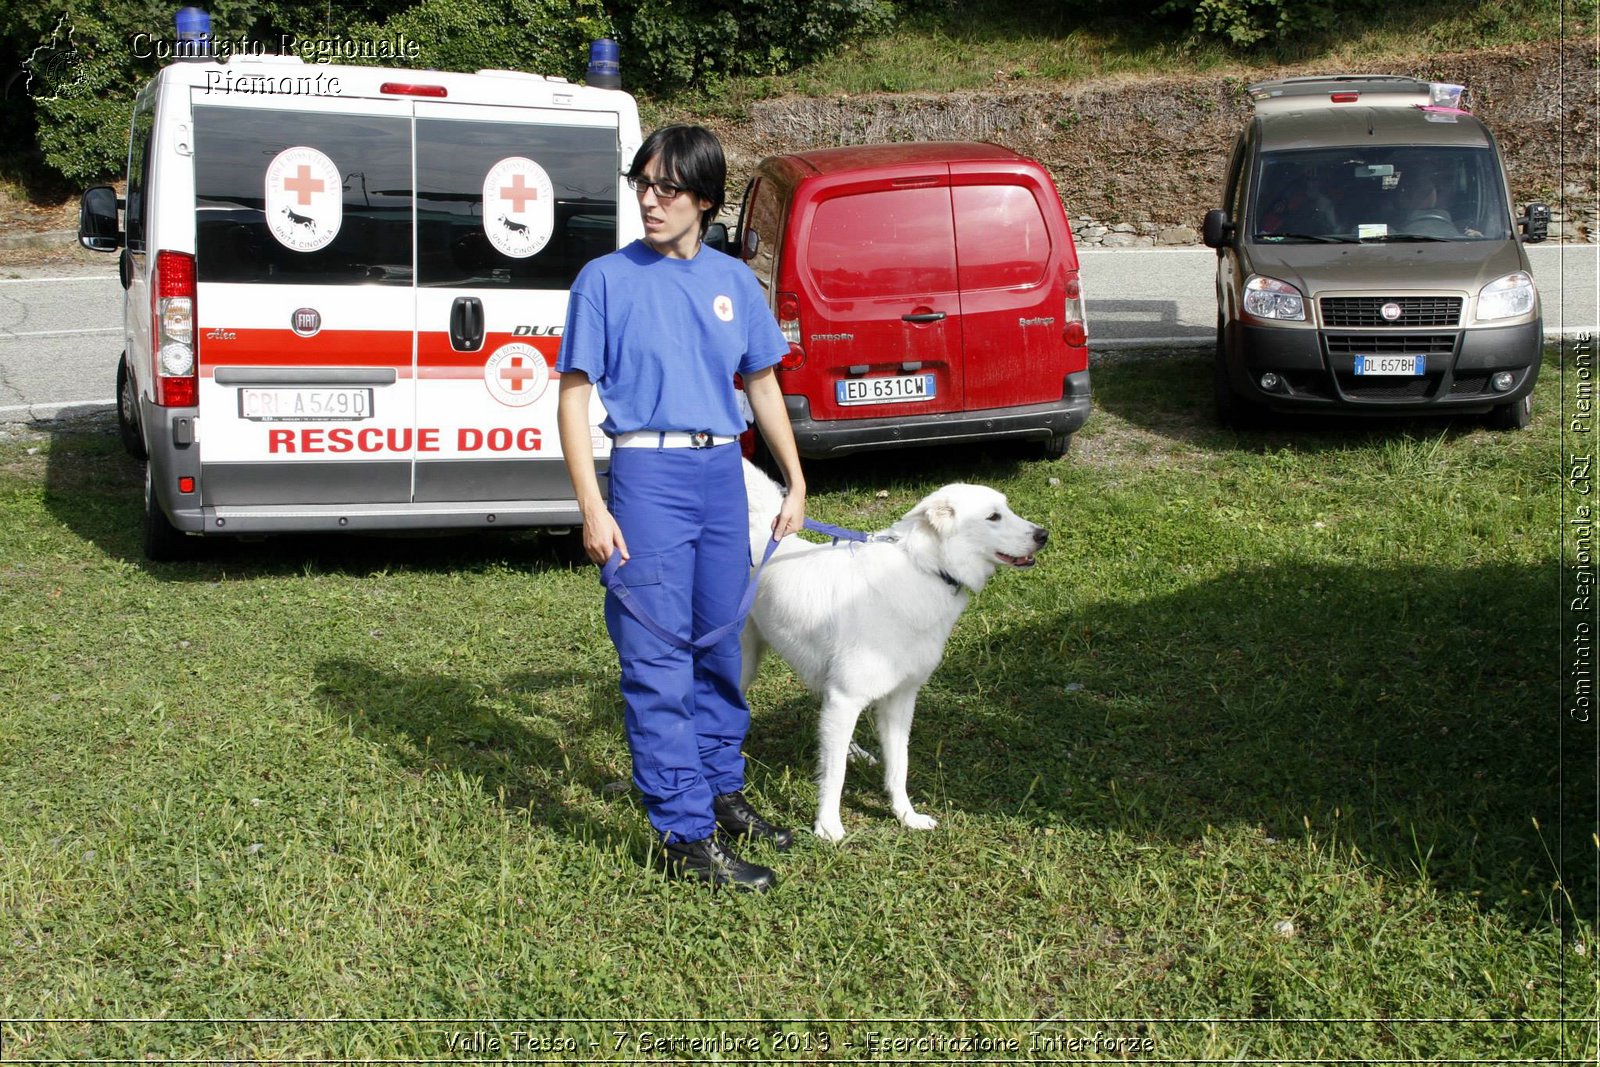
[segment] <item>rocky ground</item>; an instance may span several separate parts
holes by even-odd
[[[1150,79],[1122,78],[1071,86],[1012,88],[952,94],[885,94],[768,100],[752,106],[749,122],[717,128],[730,148],[731,189],[740,189],[749,170],[766,154],[840,145],[920,139],[995,141],[1042,162],[1054,175],[1080,245],[1128,246],[1196,243],[1203,213],[1217,204],[1229,150],[1252,110],[1244,89],[1249,81],[1330,73],[1324,66],[1306,66],[1254,72],[1249,78],[1189,75]],[[1600,238],[1596,215],[1596,140],[1600,109],[1591,42],[1572,41],[1388,61],[1353,73],[1387,73],[1465,84],[1469,106],[1491,128],[1502,148],[1516,204],[1543,199],[1556,212],[1552,238],[1592,242]]]

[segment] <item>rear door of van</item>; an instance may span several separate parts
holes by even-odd
[[[281,99],[240,94],[208,94],[196,88],[193,97],[192,145],[195,217],[196,321],[199,385],[200,488],[204,505],[219,508],[309,504],[398,504],[411,500],[416,421],[414,366],[415,322],[411,101],[324,99],[314,108],[285,108]],[[165,192],[173,198],[183,192],[167,174]]]
[[[815,419],[900,416],[958,411],[963,407],[962,306],[959,292],[949,166],[941,163],[925,167],[892,167],[837,182],[820,182],[801,207],[793,256],[802,299],[806,364],[803,380]]]
[[[414,496],[419,503],[509,500],[570,500],[572,488],[560,458],[554,377],[569,287],[585,262],[616,249],[620,150],[615,114],[418,102],[416,115],[418,224],[416,417],[419,433]]]
[[[1066,274],[1077,266],[1059,197],[1048,181],[1025,165],[952,163],[951,168],[957,272],[961,306],[965,410],[974,410],[1061,401],[1064,378],[1069,369],[1065,338]]]

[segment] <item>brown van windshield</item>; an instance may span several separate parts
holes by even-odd
[[[1511,225],[1504,188],[1494,154],[1487,148],[1423,146],[1361,147],[1262,153],[1256,172],[1249,229],[1254,242],[1269,243],[1392,241],[1505,241],[1511,237]]]

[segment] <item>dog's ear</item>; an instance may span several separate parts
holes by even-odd
[[[946,536],[953,532],[956,526],[956,514],[953,502],[943,496],[937,496],[926,502],[922,516],[924,522],[941,537]]]

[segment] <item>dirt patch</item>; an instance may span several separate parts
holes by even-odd
[[[0,279],[44,275],[56,276],[114,272],[117,264],[114,256],[87,251],[78,244],[75,237],[78,225],[79,200],[77,195],[46,199],[32,199],[20,188],[9,183],[0,183]]]

